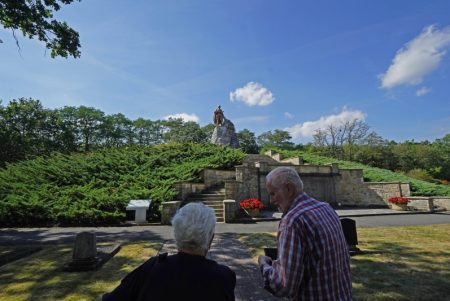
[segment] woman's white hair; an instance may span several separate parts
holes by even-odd
[[[298,173],[295,169],[289,167],[281,166],[283,167],[278,167],[272,170],[266,177],[266,182],[269,183],[269,182],[275,187],[279,187],[283,184],[287,184],[289,183],[294,184],[296,188],[297,188],[299,193],[304,191],[303,190],[303,183]]]
[[[172,220],[172,224],[175,238],[178,249],[185,249],[197,251],[208,251],[210,242],[214,234],[216,219],[215,214],[213,209],[206,206],[202,203],[198,202],[192,202],[180,208]]]

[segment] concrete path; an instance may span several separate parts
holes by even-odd
[[[252,259],[250,253],[245,249],[241,243],[230,234],[216,234],[207,257],[231,268],[236,274],[236,284],[235,293],[236,301],[246,300],[253,301],[265,300],[269,301],[274,300],[279,300],[263,289],[263,280],[258,267],[256,260]],[[174,240],[167,240],[164,244],[160,251],[160,254],[166,252],[170,254],[175,254],[177,250]]]
[[[173,238],[172,230],[171,226],[157,225],[147,225],[143,226],[113,227],[62,227],[40,228],[0,228],[0,245],[46,244],[65,243],[73,243],[76,234],[85,231],[95,232],[98,242],[106,242],[115,241],[119,242],[148,240],[153,241],[165,241]],[[450,212],[418,214],[418,212],[402,212],[386,209],[356,209],[352,210],[336,210],[340,217],[352,217],[356,222],[357,227],[395,226],[410,225],[445,224],[450,224]],[[252,219],[236,223],[218,223],[216,227],[216,233],[249,233],[276,232],[280,216],[279,213],[269,212],[263,212],[262,218]]]

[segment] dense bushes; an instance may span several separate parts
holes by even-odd
[[[0,171],[0,226],[71,224],[87,225],[94,224],[116,223],[124,219],[126,205],[130,199],[153,199],[156,210],[161,202],[172,200],[175,195],[172,184],[178,181],[199,181],[199,172],[204,168],[215,168],[226,169],[240,163],[244,155],[241,151],[208,144],[169,144],[147,147],[128,147],[108,149],[103,151],[71,155],[57,154],[9,165]]]
[[[315,155],[308,153],[295,150],[291,151],[278,149],[276,151],[283,155],[286,158],[297,156],[301,156],[306,163],[315,164],[323,164],[338,163],[340,168],[355,168],[362,169],[364,178],[365,181],[374,182],[393,182],[400,181],[409,183],[411,188],[411,194],[419,196],[450,196],[450,186],[448,185],[435,184],[409,177],[405,175],[387,170],[369,166],[359,163],[341,160]]]

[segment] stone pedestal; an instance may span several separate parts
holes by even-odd
[[[176,213],[181,203],[180,201],[172,201],[170,202],[166,202],[162,203],[161,218],[161,224],[169,225],[170,224],[173,217]]]
[[[73,250],[72,261],[64,266],[64,270],[69,272],[88,271],[96,269],[108,260],[117,253],[120,249],[120,244],[118,244],[102,248],[97,248],[96,243],[97,242],[95,233],[90,232],[81,232],[76,235],[75,242]]]
[[[150,206],[152,201],[150,200],[131,200],[126,208],[126,210],[134,210],[135,212],[135,222],[138,223],[146,223],[147,221],[146,213]]]
[[[392,210],[401,211],[407,211],[407,204],[397,204],[391,203],[391,208]]]
[[[219,145],[229,146],[233,148],[239,148],[239,144],[236,133],[234,125],[231,121],[225,118],[224,118],[222,125],[216,125],[211,138],[210,142],[214,144]]]
[[[236,201],[234,200],[225,200],[223,201],[224,217],[224,222],[227,223],[233,222],[236,218],[236,209],[237,211],[236,205]]]

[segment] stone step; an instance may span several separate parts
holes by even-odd
[[[202,199],[207,198],[224,198],[225,196],[225,194],[209,194],[203,193],[201,194],[192,194],[188,196],[189,199],[202,198]]]

